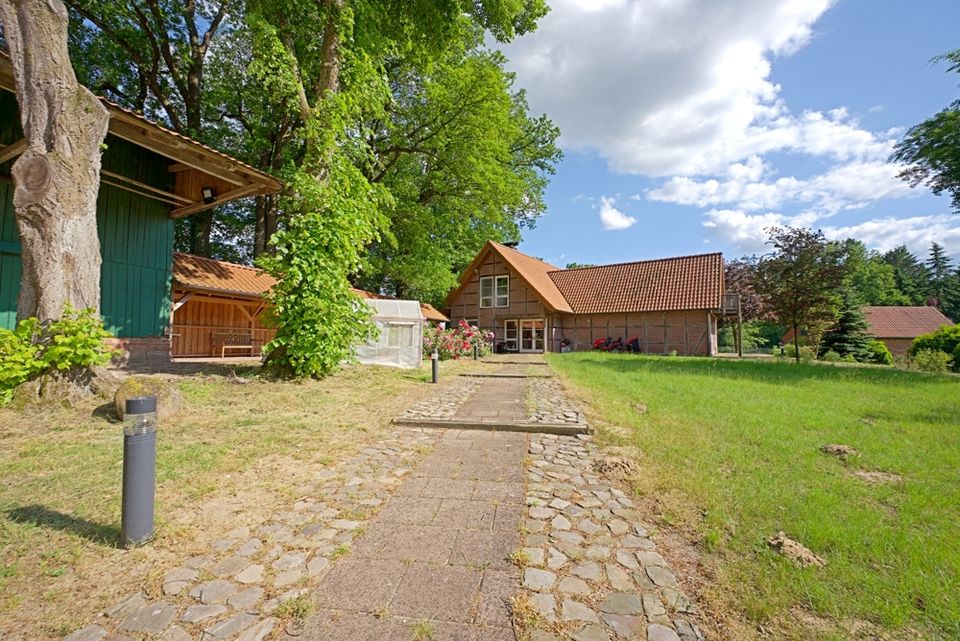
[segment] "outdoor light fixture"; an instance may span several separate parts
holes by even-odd
[[[123,447],[122,498],[122,545],[127,548],[142,545],[152,537],[154,529],[154,515],[157,421],[157,396],[138,396],[126,399],[123,421],[124,440]]]
[[[210,187],[204,187],[201,189],[202,199],[205,204],[209,204],[215,201],[216,197],[215,191]]]

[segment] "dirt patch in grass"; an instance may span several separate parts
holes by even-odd
[[[767,544],[780,555],[801,567],[821,567],[825,566],[827,562],[801,543],[789,537],[782,530],[774,536],[767,540]]]
[[[841,444],[828,444],[821,447],[820,451],[827,455],[834,456],[844,461],[849,458],[859,456],[859,451],[852,447]]]
[[[902,476],[892,473],[880,471],[855,470],[849,473],[857,478],[872,484],[899,483],[903,481]]]
[[[320,472],[388,434],[392,418],[424,395],[442,392],[459,371],[481,367],[471,363],[445,364],[440,386],[429,385],[429,370],[403,371],[385,368],[351,367],[322,381],[274,382],[254,378],[250,370],[162,376],[178,388],[184,404],[177,416],[161,422],[158,437],[157,536],[148,546],[128,551],[118,549],[122,450],[122,427],[103,408],[111,403],[110,395],[86,399],[70,408],[48,408],[46,412],[0,409],[0,637],[7,641],[44,641],[58,639],[88,623],[97,613],[144,586],[149,596],[160,597],[163,572],[191,556],[207,553],[211,543],[239,526],[259,526],[268,516],[292,509]]]

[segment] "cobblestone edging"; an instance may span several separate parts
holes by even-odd
[[[523,590],[519,597],[534,614],[533,628],[526,631],[531,641],[612,641],[616,639],[645,638],[649,641],[703,641],[703,637],[695,622],[696,610],[661,555],[656,550],[652,528],[641,520],[629,496],[600,477],[592,468],[603,456],[586,435],[576,437],[537,435],[531,439],[523,543]]]
[[[448,420],[453,418],[464,404],[484,382],[482,378],[458,377],[453,385],[442,388],[427,398],[420,401],[400,414],[398,418],[406,420],[415,419],[442,420]]]
[[[529,378],[527,382],[527,394],[528,422],[547,424],[555,423],[572,425],[585,426],[587,422],[584,413],[566,396],[560,383],[553,379],[545,378]]]
[[[147,635],[165,641],[261,641],[271,635],[279,621],[273,614],[282,603],[303,595],[318,583],[332,562],[361,532],[366,521],[389,499],[420,457],[435,445],[440,435],[436,430],[396,429],[385,439],[337,465],[322,471],[306,496],[262,524],[240,527],[226,532],[211,544],[208,554],[189,558],[163,573],[161,598],[149,599],[144,592],[133,593],[106,610],[96,622],[67,636],[64,641],[102,641],[112,632],[109,641],[127,641]]]

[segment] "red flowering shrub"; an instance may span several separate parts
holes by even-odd
[[[481,356],[490,353],[493,337],[492,332],[484,332],[462,320],[457,326],[447,329],[443,329],[438,326],[425,327],[423,346],[425,358],[430,358],[432,351],[436,349],[441,360],[459,359],[465,357],[471,357],[476,345]]]

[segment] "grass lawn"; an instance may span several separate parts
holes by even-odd
[[[260,381],[241,371],[170,377],[183,396],[183,408],[176,416],[161,422],[158,443],[157,539],[150,545],[127,552],[118,549],[122,460],[122,429],[98,408],[105,399],[92,399],[86,404],[42,414],[0,409],[0,639],[58,639],[87,622],[101,609],[151,581],[151,572],[208,549],[208,544],[236,526],[239,519],[255,523],[257,518],[290,509],[299,484],[313,473],[386,434],[391,419],[431,389],[429,368],[413,371],[356,366],[324,380],[295,383]],[[444,362],[442,383],[452,381],[456,372],[476,364]]]
[[[656,503],[663,527],[679,529],[695,543],[707,570],[700,595],[707,610],[715,614],[727,638],[826,639],[960,639],[960,378],[874,368],[799,365],[771,362],[577,353],[548,356],[550,363],[589,406],[602,443],[623,447],[639,460],[643,473],[637,483],[637,493]],[[828,561],[827,567],[800,569],[770,550],[764,542],[781,529]],[[861,453],[845,462],[818,451],[823,444],[849,444]],[[879,471],[902,475],[902,482],[872,483],[852,474],[856,470]],[[643,415],[635,409],[638,402],[648,406]]]

